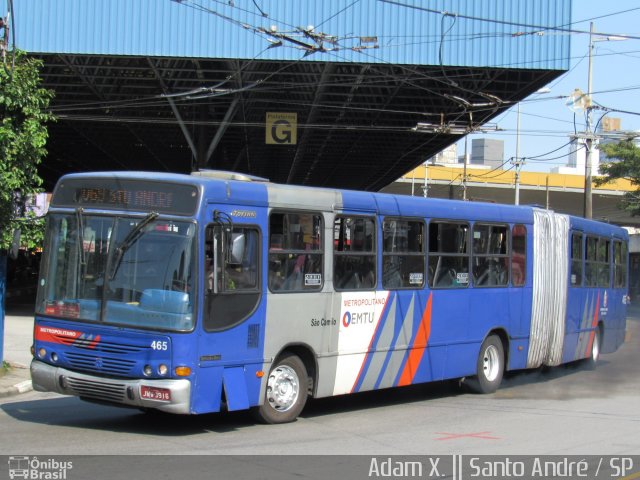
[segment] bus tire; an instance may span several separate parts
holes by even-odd
[[[270,370],[265,391],[265,397],[262,405],[252,410],[258,420],[264,423],[271,424],[287,423],[295,420],[304,408],[308,394],[308,375],[304,364],[298,356],[290,353],[279,357]]]
[[[587,368],[591,369],[595,369],[600,358],[601,342],[600,328],[599,326],[595,329],[593,341],[591,348],[590,356],[586,359]]]
[[[498,336],[494,335],[490,335],[484,341],[481,346],[477,362],[477,367],[476,376],[470,380],[469,385],[474,392],[484,394],[494,393],[499,388],[504,372],[504,348],[502,342]]]

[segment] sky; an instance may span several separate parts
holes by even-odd
[[[589,32],[591,20],[594,24],[594,47],[592,61],[592,97],[594,102],[605,107],[639,113],[634,115],[611,112],[606,117],[621,118],[621,130],[640,131],[640,39],[605,41],[602,34],[624,34],[640,38],[640,2],[636,0],[618,0],[611,2],[588,0],[573,0],[571,29]],[[580,111],[575,113],[566,104],[568,96],[578,87],[586,94],[588,85],[588,69],[589,35],[572,33],[570,70],[546,86],[548,93],[533,94],[520,103],[520,140],[519,157],[529,157],[522,170],[546,172],[552,168],[566,164],[570,148],[564,146],[569,140],[569,134],[586,130],[585,113]],[[505,140],[504,159],[516,156],[517,118],[517,106],[491,120],[502,130],[494,133],[474,133],[468,138],[491,138]],[[594,110],[592,125],[596,124],[604,112]],[[464,151],[464,141],[458,143],[458,154],[462,155]]]

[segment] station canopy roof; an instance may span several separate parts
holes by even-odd
[[[476,128],[481,126],[563,72],[555,70],[508,69],[325,62],[231,60],[53,54],[42,54],[44,86],[55,90],[53,109],[59,120],[50,126],[49,154],[40,170],[48,188],[64,173],[97,170],[143,170],[189,172],[200,167],[245,172],[283,183],[369,190],[378,190]],[[292,126],[278,124],[283,120]]]
[[[140,170],[184,172],[207,168],[244,172],[285,183],[369,190],[379,190],[469,132],[474,131],[569,69],[570,36],[556,34],[571,23],[571,0],[442,0],[437,7],[417,0],[230,1],[222,0],[48,0],[44,2],[0,2],[0,12],[13,5],[11,23],[16,47],[44,60],[43,85],[56,91],[52,109],[59,119],[50,126],[49,154],[40,167],[47,189],[66,172],[105,170]]]

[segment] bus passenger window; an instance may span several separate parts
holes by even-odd
[[[317,291],[322,289],[323,281],[323,267],[322,216],[318,214],[302,212],[293,213],[271,212],[269,223],[269,259],[268,284],[271,292],[294,292]]]
[[[606,288],[610,287],[611,262],[610,253],[610,241],[604,238],[592,236],[588,236],[586,243],[585,282],[587,287],[601,287]]]
[[[507,226],[497,225],[475,224],[473,228],[473,267],[472,271],[474,286],[481,286],[492,287],[501,286],[507,286],[509,269],[508,266],[508,233]]]
[[[588,236],[586,240],[585,263],[585,285],[588,287],[592,287],[597,285],[597,247],[598,241],[597,237]]]
[[[571,286],[582,286],[583,274],[583,237],[582,233],[574,232],[572,233],[571,250],[571,267],[570,282]]]
[[[376,282],[375,222],[372,218],[364,217],[336,217],[334,224],[334,270],[333,281],[335,290],[370,290],[375,288]]]
[[[512,284],[514,286],[524,286],[526,279],[526,226],[522,225],[514,225],[512,232],[511,274]]]
[[[618,240],[614,240],[614,288],[626,288],[627,280],[627,244]]]
[[[610,278],[611,270],[610,245],[610,241],[600,237],[598,244],[597,256],[598,268],[598,279],[597,283],[599,287],[608,288],[611,286]]]
[[[410,221],[403,219],[397,219],[385,218],[383,225],[383,249],[382,284],[384,289],[415,288],[422,288],[425,283],[425,246],[424,223],[420,221]]]
[[[429,237],[428,276],[429,286],[433,288],[466,288],[469,284],[469,226],[465,223],[459,223],[439,221],[434,221],[429,224]]]

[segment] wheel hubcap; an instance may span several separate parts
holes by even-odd
[[[494,345],[490,345],[484,352],[483,361],[483,370],[485,378],[489,381],[494,381],[498,377],[500,361],[499,360],[499,354],[498,350]]]
[[[270,374],[267,385],[267,400],[271,407],[280,412],[284,412],[290,409],[296,404],[300,390],[299,380],[295,370],[288,366],[284,365],[280,365],[273,370]]]

